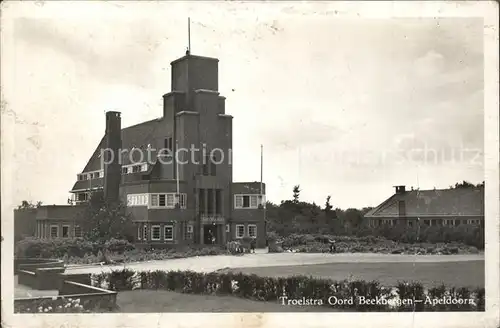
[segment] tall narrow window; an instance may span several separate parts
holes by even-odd
[[[210,161],[210,175],[212,176],[216,176],[216,171],[217,163],[216,165],[217,159],[216,155],[213,154]]]
[[[257,208],[258,206],[258,196],[254,195],[250,196],[250,207],[253,208]]]
[[[239,239],[244,237],[245,233],[245,226],[243,225],[236,225],[235,233],[236,233],[235,237]]]
[[[205,189],[200,189],[199,192],[199,212],[202,214],[206,214],[205,211]]]
[[[175,196],[177,195],[169,193],[171,194],[166,194],[166,206],[170,208],[174,208],[175,206]]]
[[[244,197],[243,195],[243,206],[241,207],[246,208],[250,207],[250,196],[245,195]]]
[[[63,225],[62,228],[62,238],[68,238],[69,236],[69,232],[70,226],[68,225]]]
[[[207,202],[208,200],[207,207],[207,214],[209,215],[213,215],[214,213],[214,193],[212,189],[208,189],[207,192]]]
[[[50,234],[51,238],[58,238],[59,236],[59,226],[57,225],[51,225],[50,228]]]
[[[235,208],[243,208],[243,196],[239,195],[235,195]]]
[[[160,225],[153,225],[151,228],[151,240],[157,241],[161,239],[160,234],[161,230],[160,229]]]
[[[257,226],[253,224],[249,224],[248,227],[248,236],[253,238],[256,237],[257,237]]]
[[[144,224],[143,229],[143,240],[146,241],[148,240],[148,231],[147,224]]]
[[[202,174],[206,176],[209,175],[209,169],[210,159],[208,155],[205,155],[203,159],[203,170]]]
[[[158,194],[152,194],[151,197],[151,205],[152,207],[156,207],[159,206],[159,199]]]
[[[187,224],[185,225],[184,234],[184,240],[191,240],[193,237],[193,225],[189,224]]]
[[[82,231],[80,226],[79,225],[75,225],[74,228],[74,237],[78,238],[81,237],[82,237]]]
[[[159,206],[161,207],[165,207],[166,205],[166,195],[164,194],[159,194]]]
[[[173,240],[173,225],[165,225],[164,228],[164,240],[171,241]]]
[[[180,195],[180,208],[181,208],[185,209],[187,205],[187,195],[183,193],[181,194]]]
[[[217,215],[221,215],[222,213],[222,194],[221,189],[216,189],[215,200],[215,212]]]

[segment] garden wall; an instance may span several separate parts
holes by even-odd
[[[104,289],[66,280],[62,280],[64,276],[60,273],[58,276],[60,280],[58,291],[60,296],[54,297],[24,298],[19,298],[14,300],[14,304],[15,312],[36,312],[39,307],[46,308],[50,307],[56,309],[57,304],[64,304],[63,301],[68,299],[79,300],[78,304],[83,306],[83,309],[95,312],[102,312],[113,311],[116,307],[117,292],[113,291],[109,291]],[[29,283],[31,288],[37,288],[39,284],[43,284],[43,280],[38,279],[35,273],[27,271],[22,271],[22,275],[25,283]]]

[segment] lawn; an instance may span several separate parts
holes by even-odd
[[[409,262],[389,263],[385,262],[373,263],[336,263],[288,266],[261,267],[225,269],[219,272],[242,272],[248,274],[256,274],[260,276],[277,277],[281,277],[297,275],[302,275],[341,280],[348,278],[366,280],[378,280],[382,285],[389,286],[393,286],[399,281],[416,281],[420,282],[427,287],[435,286],[443,283],[448,286],[463,287],[484,287],[484,260],[477,261],[445,262]]]
[[[199,295],[185,294],[161,290],[136,290],[132,291],[120,291],[117,296],[118,312],[123,313],[129,313],[184,312],[304,312],[313,310],[316,312],[331,312],[335,309],[321,306],[303,306],[303,307],[283,305],[278,302],[266,302],[249,300],[231,296]]]

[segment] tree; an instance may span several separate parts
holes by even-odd
[[[324,208],[325,214],[327,214],[328,215],[332,208],[333,208],[330,203],[331,196],[329,196],[331,195],[327,196],[325,206],[325,210]]]
[[[131,230],[133,225],[131,215],[126,213],[126,207],[121,201],[111,203],[106,201],[102,191],[97,191],[92,193],[88,202],[82,214],[83,216],[83,220],[81,220],[85,238],[94,241],[105,241],[112,238],[121,239],[129,239]]]
[[[19,206],[18,204],[18,209],[32,209],[37,208],[43,205],[41,201],[37,201],[36,204],[33,204],[31,201],[23,200]]]
[[[468,188],[473,187],[475,186],[471,183],[467,181],[463,180],[463,182],[461,183],[456,183],[454,188],[456,189],[461,188]]]
[[[299,199],[301,190],[300,189],[300,185],[297,185],[293,187],[293,201],[295,204],[299,203]]]

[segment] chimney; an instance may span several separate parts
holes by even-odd
[[[396,194],[400,194],[405,193],[405,186],[403,185],[401,186],[395,186],[395,188]]]
[[[120,150],[122,146],[121,135],[121,112],[110,111],[106,113],[105,149],[102,154],[104,162],[104,197],[107,202],[117,202],[119,199],[119,191],[121,180],[121,175]]]

